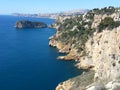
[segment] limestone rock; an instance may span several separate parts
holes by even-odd
[[[77,60],[80,62],[76,65],[78,68],[87,69],[91,69],[95,71],[94,80],[94,82],[101,81],[108,83],[109,81],[113,81],[118,78],[120,77],[120,24],[120,12],[115,13],[117,12],[115,11],[114,13],[108,12],[110,13],[105,13],[105,10],[108,8],[104,8],[103,11],[101,10],[96,14],[94,12],[90,11],[92,12],[88,14],[87,13],[79,17],[80,16],[72,17],[72,16],[66,20],[64,16],[59,18],[57,23],[54,25],[56,26],[58,30],[56,34],[51,38],[50,39],[49,45],[53,46],[58,48],[59,52],[67,53],[67,55],[65,56],[61,56],[58,58],[67,60],[72,59]],[[108,28],[107,25],[102,31],[98,32],[99,30],[99,26],[102,20],[103,20],[107,17],[109,17],[113,19],[114,23],[113,25],[117,23],[118,25],[114,27],[114,25],[112,28]],[[104,89],[104,85],[100,87],[98,86],[100,85],[94,85],[90,88],[86,88],[89,90],[99,90]],[[107,84],[109,85],[105,88],[110,87],[110,89],[108,90],[112,90],[119,86],[119,84],[118,82],[113,84]],[[84,27],[85,30],[88,30],[88,32],[81,32],[83,28]],[[78,87],[76,90],[81,90],[83,89],[79,89],[79,84]],[[83,26],[82,29],[81,30],[81,26]],[[91,15],[91,13],[94,13],[94,14]],[[107,12],[110,11],[109,9]],[[90,31],[94,30],[93,31],[93,32]],[[88,17],[90,16],[91,18]],[[83,24],[84,21],[84,25]],[[73,24],[74,22],[74,26]],[[89,22],[89,26],[88,24]]]
[[[91,42],[86,43],[86,49],[89,53],[89,55],[93,61],[95,72],[96,70],[96,75],[94,76],[100,79],[112,79],[112,80],[120,76],[120,62],[119,64],[120,58],[120,27],[119,27],[111,31],[108,31],[108,30],[101,32],[103,33],[99,33],[93,37],[93,41],[94,43],[92,45],[90,43]],[[91,48],[89,45],[88,47],[88,44],[91,45]]]
[[[71,90],[69,89],[73,86],[71,85],[75,82],[71,82],[69,79],[68,81],[60,83],[56,88],[56,90]]]

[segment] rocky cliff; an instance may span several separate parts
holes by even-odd
[[[19,29],[28,28],[44,28],[48,26],[46,24],[42,22],[38,22],[26,21],[17,21],[15,25],[15,28]]]
[[[79,68],[91,70],[95,71],[94,72],[94,78],[92,78],[94,82],[91,82],[91,85],[86,84],[81,89],[78,83],[76,87],[73,83],[78,82],[78,81],[82,79],[77,79],[73,82],[70,80],[67,81],[57,87],[56,90],[120,90],[120,8],[108,7],[109,8],[105,7],[106,8],[98,9],[94,9],[85,14],[72,17],[61,17],[57,20],[55,24],[52,26],[57,27],[58,31],[57,31],[56,35],[52,36],[50,39],[49,45],[59,48],[59,52],[64,52],[69,53],[65,56],[60,56],[59,59],[72,60],[76,60],[79,62],[76,66]],[[89,76],[85,77],[89,79]],[[61,18],[63,19],[59,20]]]

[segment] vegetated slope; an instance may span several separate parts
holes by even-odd
[[[69,53],[65,56],[61,56],[57,58],[59,59],[72,60],[77,60],[80,62],[76,65],[80,68],[87,69],[91,69],[95,71],[94,80],[96,82],[100,81],[104,82],[103,84],[105,84],[116,79],[117,78],[119,78],[120,74],[120,28],[120,8],[115,8],[111,6],[109,7],[107,9],[107,7],[100,9],[97,8],[89,11],[89,12],[82,15],[72,16],[60,16],[56,22],[53,26],[54,28],[55,26],[58,30],[56,34],[50,38],[50,45],[58,48],[59,50],[59,52],[64,52]],[[92,85],[93,90],[98,90],[96,85],[94,85],[94,88]],[[107,87],[106,85],[106,88],[112,88],[114,87],[113,83],[112,82],[111,87]],[[101,87],[98,88],[103,88],[104,85]],[[118,81],[114,82],[117,83],[118,83]],[[64,88],[66,87],[63,84]],[[89,89],[91,90],[88,86]]]

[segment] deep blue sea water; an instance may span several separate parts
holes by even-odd
[[[51,35],[55,34],[56,30],[54,29],[45,28],[37,29],[28,29],[18,30],[14,28],[15,22],[19,20],[24,20],[41,21],[46,23],[49,24],[53,23],[55,21],[54,19],[40,18],[17,17],[13,16],[2,16],[1,14],[0,19],[0,90],[54,90],[58,83],[73,77],[79,75],[82,71],[75,68],[74,65],[75,63],[72,61],[62,61],[55,59],[60,55],[57,51],[57,49],[53,48],[48,46],[49,41],[48,39]]]

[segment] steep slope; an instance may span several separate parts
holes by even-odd
[[[65,56],[61,56],[57,58],[59,59],[70,60],[76,60],[79,62],[76,66],[79,68],[87,69],[91,69],[94,70],[95,73],[94,78],[94,84],[88,87],[84,86],[84,89],[75,87],[77,88],[75,90],[102,90],[106,88],[109,90],[115,90],[118,86],[120,87],[119,79],[120,75],[120,8],[116,8],[109,6],[111,7],[105,8],[107,7],[100,9],[94,9],[85,14],[71,17],[59,17],[55,24],[53,26],[57,28],[58,30],[56,34],[50,38],[50,42],[49,45],[56,47],[59,49],[59,52],[64,52],[69,53]],[[74,85],[73,84],[67,85],[63,83],[62,86],[65,88],[61,90],[73,90],[75,89],[72,89]],[[113,82],[110,87],[110,85],[109,81],[111,81]],[[69,89],[65,89],[68,87],[70,87]],[[60,88],[58,89],[57,87],[57,90],[60,90]]]

